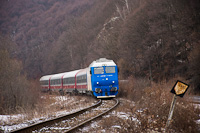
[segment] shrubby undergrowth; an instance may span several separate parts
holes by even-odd
[[[164,132],[172,99],[174,94],[170,93],[170,91],[175,83],[176,81],[175,79],[168,82],[159,83],[150,83],[148,80],[144,79],[128,78],[130,79],[126,81],[122,81],[120,84],[120,91],[118,96],[126,98],[135,102],[136,104],[135,108],[131,110],[133,114],[136,114],[137,118],[141,123],[137,127],[133,126],[131,126],[130,131],[132,130],[140,132],[143,131],[147,132],[150,131],[157,131]],[[167,132],[198,132],[199,126],[196,122],[196,120],[198,120],[200,112],[198,108],[194,108],[196,107],[188,101],[190,91],[189,90],[183,98],[177,97],[176,103],[171,124],[170,125]],[[134,126],[134,122],[130,121],[129,124]],[[140,110],[139,112],[136,110]]]
[[[10,55],[9,54],[10,50],[9,49],[13,44],[5,37],[0,36],[0,48],[1,46],[0,53],[0,103],[0,114],[8,114],[20,112],[24,112],[25,110],[29,110],[33,108],[39,99],[39,88],[37,84],[37,81],[36,83],[28,80],[26,76],[27,75],[22,74],[22,68],[23,70],[22,64],[21,62],[15,59],[11,59]]]

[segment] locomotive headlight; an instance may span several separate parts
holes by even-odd
[[[112,81],[113,85],[115,82],[116,81]]]
[[[117,87],[113,87],[112,86],[111,91],[117,91]]]
[[[99,88],[95,88],[95,92],[97,93],[101,93],[103,91]]]
[[[96,83],[99,84],[99,82]]]

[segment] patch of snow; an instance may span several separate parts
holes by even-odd
[[[80,107],[75,109],[74,109],[70,111],[67,111],[63,110],[65,111],[60,111],[56,112],[55,117],[56,115],[56,117],[65,115],[70,114],[84,108]]]
[[[106,131],[107,130],[103,129],[102,128],[101,133],[106,133]]]
[[[139,113],[142,113],[143,111],[143,109],[141,109],[136,111]]]
[[[92,122],[90,126],[83,127],[83,129],[81,129],[81,132],[86,132],[90,130],[91,128],[95,128],[99,127],[98,122],[93,122],[93,124]]]
[[[26,127],[32,124],[41,122],[45,120],[51,119],[53,117],[47,117],[49,118],[43,117],[39,118],[35,118],[31,120],[29,120],[19,124],[14,124],[13,121],[14,123],[13,119],[10,120],[10,124],[11,125],[6,124],[2,124],[0,125],[0,129],[4,130],[4,132],[8,132],[18,129],[25,127]],[[12,118],[13,116],[9,115],[3,115],[3,116],[4,120],[7,120],[6,117],[10,118],[11,116]],[[15,118],[19,120],[22,118],[20,117],[15,117],[17,116],[21,116],[21,114],[17,114],[19,115],[15,115],[14,114],[14,119]],[[4,121],[2,122],[7,123],[9,123],[8,121]],[[2,121],[3,119],[1,119],[1,123]],[[2,116],[0,117],[2,118]]]
[[[69,127],[44,127],[40,129],[39,132],[44,132],[46,130],[59,130],[57,131],[63,130],[67,130],[71,128]]]
[[[112,114],[113,115],[125,120],[129,120],[139,122],[139,120],[137,118],[133,117],[133,114],[129,114],[124,112],[117,112],[113,111]],[[104,118],[110,117],[109,113],[108,115],[104,116]]]
[[[117,115],[119,118],[128,120],[130,116],[130,115],[124,112],[117,112]]]
[[[9,132],[13,130],[14,130],[28,126],[28,124],[22,124],[24,123],[15,125],[7,126],[1,126],[0,129],[4,130],[5,132]]]
[[[193,104],[195,108],[196,108],[200,109],[200,104]]]
[[[195,122],[198,124],[200,124],[200,119]]]
[[[53,114],[49,115],[50,114],[45,115],[44,117],[34,118],[31,120],[25,120],[27,119],[27,115],[20,114],[14,115],[0,115],[0,129],[4,131],[4,132],[8,132],[21,128],[26,127],[30,125],[44,121],[68,114],[84,108],[86,107],[80,106],[74,109],[69,110],[71,111],[64,110],[58,111]],[[76,102],[78,106],[81,100],[83,103],[84,99],[82,101],[82,99],[78,101],[73,97],[65,96],[53,96],[48,98],[56,100],[55,101],[55,102],[47,106],[51,106],[56,104],[61,105],[67,106],[71,104],[71,103],[76,104]],[[45,96],[43,96],[40,98],[47,99],[47,97]],[[20,121],[24,121],[19,124],[16,124],[20,122]],[[93,105],[95,103],[94,101]],[[94,124],[93,126],[95,126]]]
[[[103,116],[103,118],[109,118],[110,116],[111,115],[107,115]]]
[[[99,127],[97,122],[93,122],[91,125],[92,129],[93,128]]]
[[[137,121],[138,123],[139,120],[137,118],[131,117],[132,122],[133,121]]]
[[[116,128],[117,128],[121,129],[121,126],[117,125],[111,127]]]
[[[132,101],[127,99],[120,98],[120,103],[125,103],[123,102],[128,103],[129,103],[130,107],[134,107],[135,106],[135,102]]]
[[[185,61],[181,60],[177,60],[178,62],[183,63]]]
[[[0,123],[1,125],[5,123],[10,123],[12,119],[13,122],[13,120],[22,119],[26,116],[24,115],[18,114],[16,115],[0,115]]]

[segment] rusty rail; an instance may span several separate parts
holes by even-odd
[[[86,111],[101,105],[102,101],[100,100],[95,104],[93,105],[80,110],[66,115],[62,116],[49,120],[38,123],[31,125],[30,126],[15,130],[11,131],[11,133],[29,133],[33,131],[49,125],[52,125],[53,124],[61,121],[64,120],[74,117]]]
[[[94,120],[102,116],[111,111],[119,104],[119,100],[115,99],[114,99],[116,102],[116,104],[109,109],[103,112],[98,115],[87,120],[71,128],[64,133],[72,132],[76,130],[84,125],[85,125],[92,121],[93,120]]]

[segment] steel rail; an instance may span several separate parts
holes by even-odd
[[[27,127],[22,128],[15,130],[11,131],[11,133],[21,133],[21,132],[25,133],[29,133],[33,131],[41,128],[48,125],[51,125],[60,121],[74,117],[86,111],[101,105],[102,101],[100,100],[95,104],[85,108],[69,114],[62,116],[49,120],[41,122],[31,125]]]
[[[193,104],[200,104],[200,101],[187,101]]]
[[[93,120],[94,120],[104,115],[112,110],[119,104],[119,100],[118,99],[114,99],[116,102],[116,104],[109,109],[103,112],[98,115],[91,118],[75,126],[66,131],[65,132],[65,133],[72,132],[86,124],[87,124]]]

